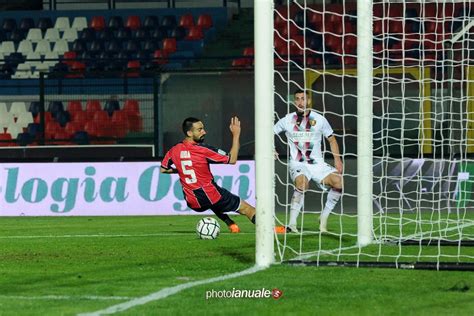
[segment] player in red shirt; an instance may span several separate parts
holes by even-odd
[[[225,212],[230,212],[234,211],[246,216],[255,224],[255,208],[239,197],[219,186],[214,182],[214,178],[210,170],[209,164],[214,163],[220,163],[235,164],[237,160],[240,146],[240,139],[241,127],[238,117],[231,118],[231,122],[229,128],[232,134],[232,145],[229,154],[222,150],[203,143],[206,133],[203,122],[196,118],[190,117],[183,120],[182,129],[186,137],[183,141],[175,145],[166,153],[161,165],[161,173],[178,173],[184,194],[188,207],[198,212],[200,212],[210,209],[222,220],[228,225],[232,233],[237,233],[241,231],[235,223]]]

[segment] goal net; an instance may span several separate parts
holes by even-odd
[[[333,130],[343,161],[343,194],[329,215],[326,232],[321,231],[319,221],[330,191],[313,181],[304,193],[304,201],[296,223],[297,232],[275,233],[278,260],[292,263],[363,265],[444,269],[474,269],[474,197],[472,193],[474,178],[474,4],[468,1],[397,1],[372,1],[371,21],[365,21],[373,30],[371,58],[373,68],[370,87],[373,91],[371,104],[372,124],[366,127],[371,135],[372,148],[358,148],[357,140],[361,135],[361,126],[357,125],[360,81],[357,74],[358,46],[362,43],[357,31],[361,18],[355,1],[332,4],[300,0],[274,6],[275,122],[295,110],[294,90],[307,90],[309,107],[326,118]],[[277,153],[275,189],[276,225],[289,226],[295,187],[289,172],[291,134],[280,133],[274,138]],[[358,208],[357,199],[364,188],[358,188],[358,178],[371,176],[372,187],[371,204]],[[370,209],[370,231],[372,242],[368,245],[359,244],[361,214]],[[326,163],[334,165],[332,150],[328,142],[323,140],[321,150]],[[358,164],[370,164],[372,175],[358,173]],[[313,149],[309,141],[297,144],[302,153]],[[295,122],[295,130],[311,132],[312,124],[299,125]],[[370,160],[360,158],[368,151]]]

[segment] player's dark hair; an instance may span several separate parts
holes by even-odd
[[[304,91],[304,90],[298,88],[298,89],[295,90],[293,94],[294,95],[302,93],[304,93],[309,96],[309,92],[308,90]]]
[[[187,135],[187,131],[191,130],[194,123],[201,121],[200,119],[193,117],[189,117],[185,119],[182,124],[182,130],[185,135],[186,137]]]

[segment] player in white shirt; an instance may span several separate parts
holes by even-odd
[[[326,118],[307,107],[308,94],[301,90],[294,92],[296,111],[288,114],[277,122],[274,126],[274,133],[279,134],[285,132],[290,148],[290,157],[289,170],[292,181],[294,181],[295,189],[291,200],[290,211],[290,219],[287,227],[283,227],[277,228],[277,232],[298,232],[296,225],[297,219],[304,202],[304,192],[308,189],[310,180],[314,181],[324,188],[330,188],[328,194],[325,206],[320,215],[320,232],[327,232],[327,220],[331,212],[341,197],[343,185],[342,175],[343,169],[343,165],[337,142],[332,129]],[[325,162],[321,150],[321,142],[323,137],[328,140],[334,160],[335,168]]]

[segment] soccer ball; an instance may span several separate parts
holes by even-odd
[[[220,230],[220,226],[218,222],[214,218],[208,217],[206,217],[199,220],[196,226],[196,230],[197,234],[200,239],[215,239],[219,236]]]

